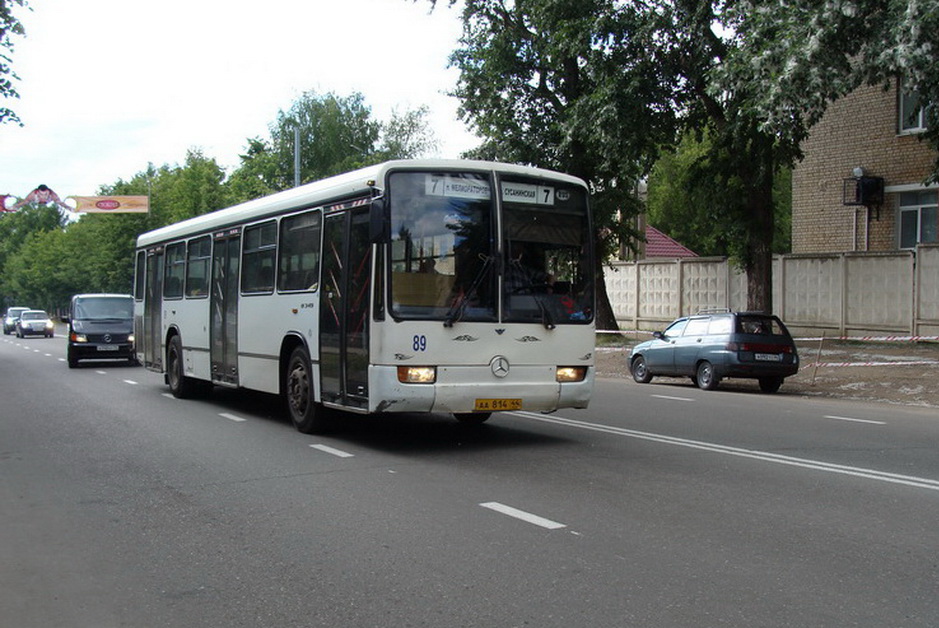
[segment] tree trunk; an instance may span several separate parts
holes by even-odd
[[[598,259],[596,265],[596,280],[595,284],[596,296],[596,311],[595,315],[596,327],[598,330],[609,331],[618,331],[619,329],[615,316],[606,288],[603,271],[603,265],[602,261]]]
[[[747,310],[763,312],[769,314],[773,313],[772,264],[772,248],[774,232],[774,209],[772,193],[774,173],[772,151],[765,149],[762,153],[762,163],[754,170],[748,203],[747,213],[750,221],[747,238]]]

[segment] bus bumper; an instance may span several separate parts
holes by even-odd
[[[497,406],[510,406],[514,409],[538,412],[549,412],[564,408],[587,408],[594,386],[594,367],[589,367],[584,381],[560,383],[556,382],[556,368],[543,366],[530,367],[514,366],[510,375],[503,378],[494,377],[489,367],[437,367],[437,381],[433,384],[410,384],[398,382],[396,366],[375,366],[369,368],[369,412],[433,412],[462,413],[478,411],[495,400]]]

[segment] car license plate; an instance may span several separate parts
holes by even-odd
[[[522,410],[522,399],[476,399],[474,410],[479,411],[497,411]]]
[[[756,353],[754,356],[756,361],[768,361],[781,362],[783,357],[782,354],[774,354],[760,353]]]
[[[100,345],[97,347],[97,351],[117,351],[119,350],[119,346],[117,345]]]

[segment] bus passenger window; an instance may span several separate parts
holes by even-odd
[[[200,297],[208,295],[208,285],[207,281],[211,254],[211,239],[206,236],[189,242],[187,253],[186,282],[185,293],[187,297]]]
[[[274,221],[248,227],[244,231],[244,247],[242,265],[242,275],[241,288],[243,293],[269,293],[273,291],[274,283],[274,268],[276,248],[276,227]]]
[[[321,214],[318,210],[284,218],[280,223],[280,244],[277,286],[279,291],[316,290],[318,285]]]
[[[164,273],[163,294],[164,298],[181,298],[183,295],[183,281],[185,270],[185,245],[181,243],[166,246]]]

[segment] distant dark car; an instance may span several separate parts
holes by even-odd
[[[3,323],[3,332],[5,335],[9,335],[15,332],[16,328],[16,323],[22,313],[30,309],[27,307],[11,307],[5,312]]]
[[[701,389],[712,390],[725,378],[745,378],[758,379],[762,392],[773,393],[779,389],[785,378],[798,372],[799,360],[794,340],[785,326],[776,316],[747,312],[714,312],[679,318],[661,332],[655,332],[653,339],[636,345],[628,357],[631,374],[636,382],[647,383],[655,376],[688,376]]]
[[[21,313],[15,324],[16,337],[21,338],[31,335],[41,335],[45,337],[54,337],[54,324],[45,311],[41,310],[27,310]]]
[[[68,316],[65,319],[69,326],[68,336],[67,360],[69,368],[75,368],[81,360],[92,359],[125,360],[133,364],[137,363],[135,348],[133,312],[133,297],[129,295],[115,294],[80,294],[72,297]]]

